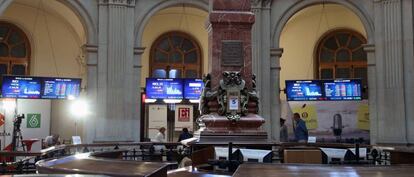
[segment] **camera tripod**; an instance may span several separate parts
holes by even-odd
[[[12,138],[12,151],[17,151],[17,148],[21,146],[23,149],[23,151],[26,151],[25,145],[23,143],[23,138],[20,127],[21,125],[22,119],[24,119],[24,114],[20,115],[17,115],[14,121],[13,131]]]

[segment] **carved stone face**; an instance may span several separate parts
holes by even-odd
[[[223,80],[225,85],[240,85],[242,83],[242,79],[241,74],[240,72],[230,71],[227,71],[223,72]]]

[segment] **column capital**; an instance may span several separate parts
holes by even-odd
[[[283,53],[283,48],[271,48],[270,51],[270,55],[273,56],[281,57]]]
[[[144,52],[146,48],[147,47],[135,47],[134,50],[134,55],[142,55]]]
[[[99,5],[117,6],[124,6],[131,7],[135,7],[136,1],[137,0],[99,0]]]

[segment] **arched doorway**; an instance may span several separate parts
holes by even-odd
[[[150,9],[152,10],[146,13],[145,18],[139,23],[146,25],[142,25],[137,28],[137,43],[141,46],[146,46],[147,48],[140,57],[142,65],[141,73],[141,86],[144,87],[146,78],[201,78],[208,70],[208,53],[208,34],[204,27],[204,23],[208,17],[207,6],[208,4],[203,1],[186,1],[186,3],[179,3],[179,1],[165,1]],[[194,119],[198,116],[197,104],[184,99],[178,104],[169,102],[164,100],[156,104],[150,103],[143,103],[141,107],[141,137],[150,139],[154,137],[156,132],[155,124],[152,123],[160,120],[151,119],[151,117],[157,117],[162,119],[163,124],[167,129],[167,140],[172,141],[176,141],[180,132],[181,125],[176,124],[177,120],[177,113],[181,106],[190,109],[191,121],[185,126],[192,132]],[[161,115],[150,115],[152,109],[167,110]]]
[[[371,30],[366,28],[369,24],[364,23],[360,18],[359,14],[347,7],[351,4],[344,5],[338,4],[318,4],[315,0],[308,4],[305,2],[296,4],[284,14],[289,16],[282,16],[275,29],[274,38],[279,41],[274,41],[273,46],[277,46],[283,49],[283,54],[280,60],[280,88],[285,89],[285,80],[306,80],[334,78],[352,78],[361,76],[367,79],[367,58],[362,45],[371,39],[366,36],[372,35]],[[317,136],[317,141],[324,142],[336,142],[337,138],[332,131],[332,120],[335,112],[343,115],[347,115],[347,128],[343,129],[341,142],[353,142],[361,140],[368,144],[370,137],[369,130],[371,125],[362,119],[368,119],[368,100],[364,100],[357,103],[341,102],[324,102],[320,101],[308,102],[287,102],[285,94],[280,93],[281,107],[281,113],[282,117],[288,119],[287,123],[290,128],[293,123],[290,119],[293,112],[306,112],[308,116],[304,121],[309,122],[310,136]],[[352,38],[356,38],[356,44],[351,44]],[[359,115],[362,111],[366,111],[363,117]],[[353,55],[357,60],[352,60]],[[287,20],[283,21],[285,17]]]
[[[70,2],[54,0],[49,1],[35,0],[30,1],[18,0],[13,0],[7,7],[1,17],[5,21],[19,27],[27,36],[25,40],[26,53],[20,47],[17,57],[25,55],[26,61],[21,60],[17,64],[11,61],[8,73],[11,74],[40,76],[82,78],[82,84],[84,89],[86,83],[86,70],[85,56],[83,52],[82,46],[95,40],[93,29],[95,28],[85,13],[85,9],[80,8],[76,0]],[[27,138],[34,138],[41,139],[52,133],[60,134],[61,140],[70,140],[71,136],[75,134],[75,120],[71,114],[66,110],[72,102],[61,100],[19,100],[19,105],[23,108],[17,108],[21,111],[29,107],[36,108],[38,112],[42,112],[41,128],[36,130],[27,130]],[[1,41],[9,47],[12,47],[8,58],[0,57],[1,62],[0,68],[5,67],[5,59],[10,59],[14,55],[13,46],[22,46],[23,43],[7,45],[5,41]],[[78,133],[83,135],[82,123],[78,121]],[[0,32],[3,32],[3,26],[0,24]],[[19,71],[14,71],[13,67]]]

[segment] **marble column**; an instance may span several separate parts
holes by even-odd
[[[375,46],[372,44],[366,44],[368,45],[364,45],[364,50],[367,54],[368,62],[367,60],[368,69],[367,67],[368,73],[368,77],[369,99],[369,110],[370,130],[370,138],[371,144],[376,144],[378,133],[378,127],[377,110],[378,112],[377,105],[377,79],[375,53]]]
[[[270,90],[271,92],[270,96],[271,100],[270,104],[272,121],[270,122],[272,139],[278,141],[280,140],[279,133],[280,125],[279,121],[280,121],[281,112],[280,95],[280,69],[281,71],[280,63],[280,59],[284,50],[281,48],[271,48],[270,51]]]
[[[133,43],[134,19],[134,14],[135,0],[99,0],[99,30],[98,34],[99,38],[98,55],[99,59],[98,72],[98,80],[97,105],[95,121],[95,134],[94,141],[139,141],[139,110],[136,105],[139,105],[139,90],[136,89],[137,85],[135,81],[137,76],[134,75],[134,47]]]
[[[133,90],[139,94],[140,95],[135,94],[132,96],[136,97],[133,99],[136,100],[134,107],[135,108],[133,117],[135,117],[139,119],[140,120],[141,118],[141,104],[142,102],[140,92],[141,94],[141,87],[145,87],[143,86],[141,86],[141,81],[142,61],[142,54],[144,53],[145,49],[145,47],[135,47],[134,50],[134,54],[133,73],[134,77],[132,81],[133,82],[133,86],[135,86]],[[138,138],[140,137],[141,127],[141,122],[142,121],[138,121],[138,124],[136,125],[139,129],[139,130],[136,131]]]
[[[403,36],[403,47],[404,47],[403,51],[404,79],[405,101],[406,116],[407,138],[409,144],[414,144],[414,84],[414,41],[413,37],[414,25],[414,2],[409,0],[404,0],[402,3],[402,16],[403,32],[402,30]]]
[[[96,109],[98,86],[97,87],[98,73],[98,67],[97,69],[98,63],[98,46],[90,44],[86,44],[82,47],[83,49],[85,54],[87,67],[87,85],[86,83],[87,95],[86,100],[88,100],[90,112],[92,113],[91,117],[95,117]],[[83,121],[84,128],[82,129],[85,130],[83,135],[83,142],[92,142],[95,135],[95,126],[94,119],[90,119],[88,118]]]
[[[375,64],[376,74],[376,88],[377,92],[376,96],[377,108],[377,117],[378,129],[376,143],[407,143],[407,129],[405,100],[404,75],[403,49],[402,16],[402,0],[377,0],[375,3],[374,18],[375,16],[375,52],[376,60]]]
[[[271,133],[274,128],[275,117],[271,117],[271,103],[272,93],[269,82],[271,82],[270,77],[270,67],[263,67],[266,66],[270,66],[270,36],[270,10],[271,0],[252,0],[252,11],[255,15],[256,19],[252,29],[252,52],[253,72],[257,77],[257,87],[260,98],[259,108],[260,110],[259,114],[266,120],[264,127],[267,131],[269,140],[270,138],[277,136]]]

